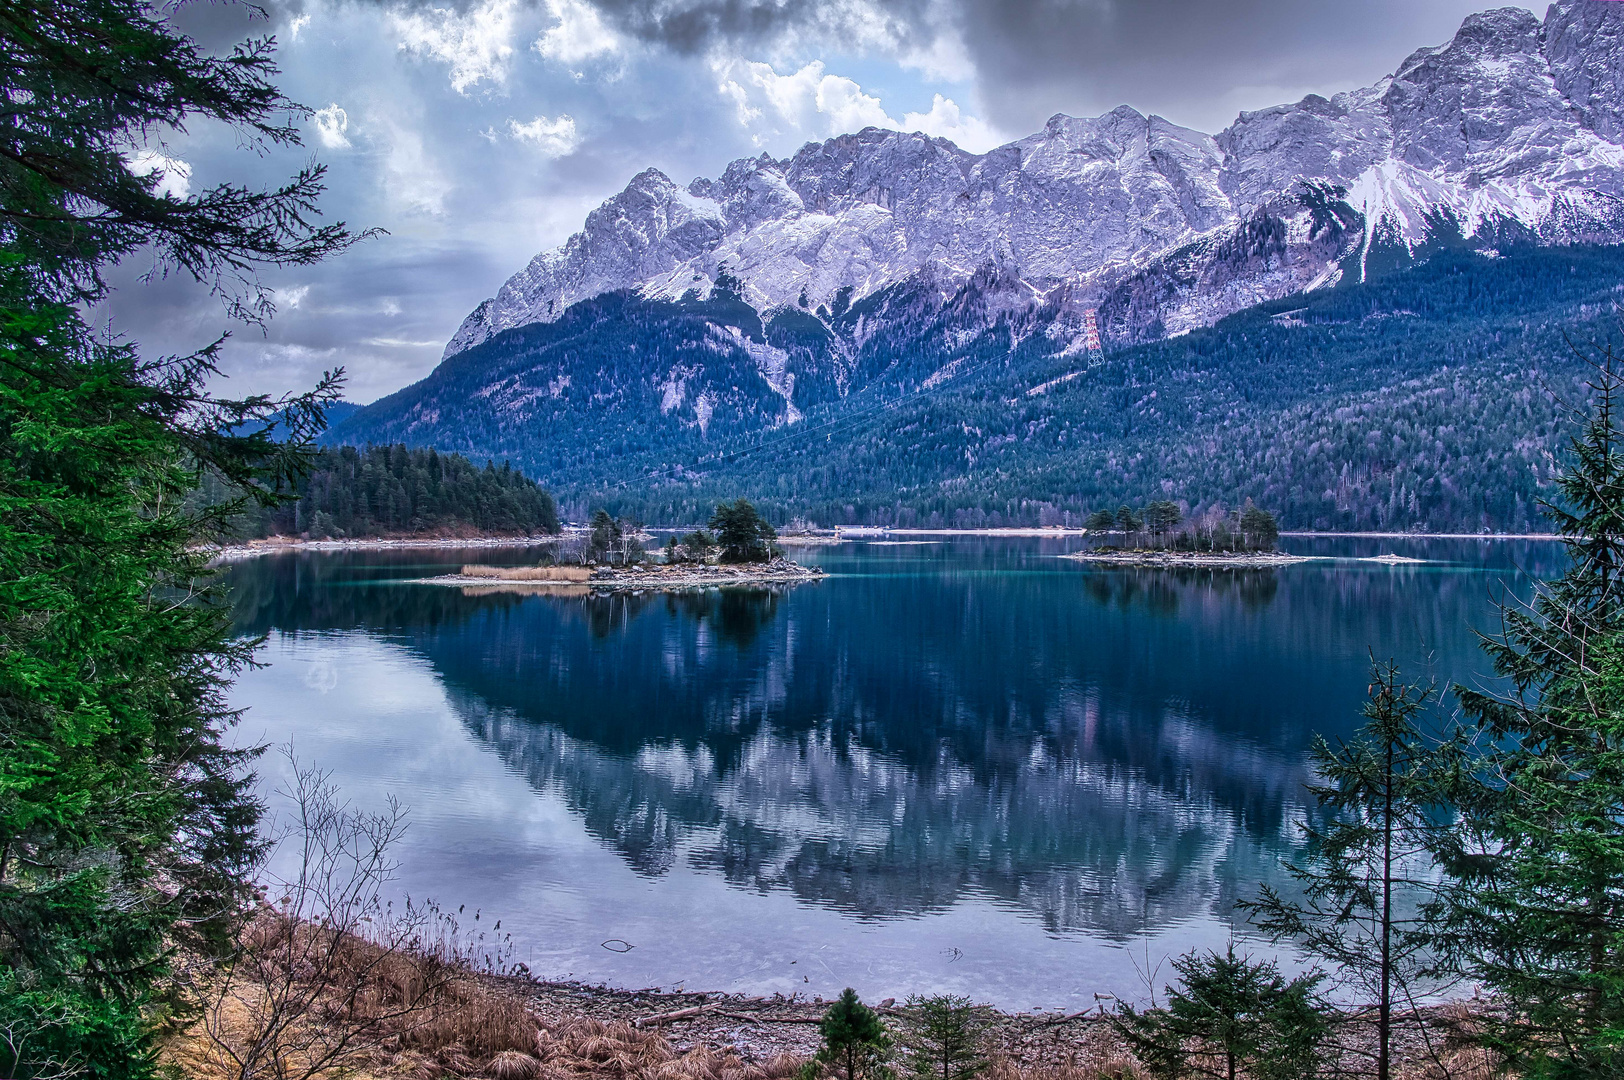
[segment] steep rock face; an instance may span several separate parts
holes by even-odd
[[[471,312],[446,348],[447,357],[482,341],[501,329],[558,319],[570,305],[667,271],[676,263],[716,246],[728,227],[720,208],[713,201],[689,195],[657,170],[649,169],[635,177],[626,189],[590,213],[583,228],[560,249],[539,254],[492,298]]]
[[[1552,6],[1544,26],[1544,47],[1555,86],[1579,114],[1580,122],[1601,138],[1614,143],[1624,142],[1624,65],[1619,62],[1624,53],[1624,23],[1611,5],[1591,3],[1565,3]]]
[[[940,138],[872,129],[806,146],[787,161],[763,156],[731,163],[718,180],[696,179],[685,189],[651,169],[589,216],[584,229],[558,250],[540,255],[469,316],[447,347],[447,357],[510,327],[557,319],[571,303],[608,291],[633,288],[652,298],[705,297],[725,273],[757,311],[803,304],[808,310],[873,294],[932,265],[946,297],[992,262],[1026,283],[1032,305],[1063,295],[1072,305],[1098,304],[1171,265],[1183,268],[1159,301],[1142,294],[1133,320],[1115,331],[1127,339],[1198,326],[1248,303],[1337,279],[1343,266],[1368,273],[1372,250],[1424,246],[1443,229],[1489,246],[1513,237],[1553,242],[1618,239],[1624,224],[1624,5],[1561,0],[1542,22],[1525,9],[1505,8],[1470,16],[1449,44],[1416,50],[1389,78],[1362,90],[1244,114],[1215,137],[1122,107],[1094,119],[1056,116],[1038,133],[977,157]],[[1255,260],[1248,282],[1200,260],[1255,230],[1259,213],[1278,219],[1286,233],[1279,260]],[[1346,190],[1346,204],[1364,220],[1339,237],[1346,249],[1331,251],[1303,202],[1305,180]]]
[[[556,319],[569,304],[600,292],[636,287],[652,298],[678,299],[691,291],[704,297],[724,272],[741,281],[745,298],[760,310],[807,301],[809,308],[830,304],[841,293],[860,299],[933,264],[949,271],[955,288],[988,261],[1009,260],[1038,290],[1185,240],[1236,217],[1229,197],[1216,182],[1222,155],[1211,137],[1123,107],[1096,119],[1053,118],[1044,132],[977,158],[944,139],[873,129],[807,146],[788,161],[763,157],[733,162],[718,180],[697,179],[684,191],[653,169],[588,217],[586,228],[557,251],[540,255],[467,319],[447,349],[448,357],[510,327]]]

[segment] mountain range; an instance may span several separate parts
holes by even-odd
[[[690,521],[710,498],[737,491],[825,521],[1000,523],[1070,518],[1093,506],[1173,496],[1193,508],[1252,497],[1281,509],[1287,526],[1526,528],[1563,432],[1551,391],[1579,373],[1561,338],[1611,312],[1624,221],[1624,4],[1561,0],[1542,19],[1514,7],[1471,15],[1447,45],[1418,49],[1373,87],[1243,114],[1214,136],[1123,106],[1095,119],[1054,116],[1041,132],[977,156],[937,137],[872,129],[806,146],[789,159],[746,158],[684,187],[650,168],[588,216],[581,232],[534,259],[464,320],[430,377],[335,424],[332,441],[398,441],[514,460],[571,501]],[[1284,439],[1291,416],[1333,426],[1359,400],[1370,425],[1407,396],[1406,385],[1451,373],[1463,398],[1423,443],[1470,445],[1523,463],[1499,477],[1482,457],[1450,478],[1370,442],[1343,447],[1334,485]],[[1475,393],[1507,377],[1532,394],[1520,420],[1474,410]],[[1239,469],[1238,424],[1273,445],[1273,465]],[[1124,429],[1119,401],[1161,415]],[[1106,357],[1086,350],[1088,313],[1095,313]],[[1167,407],[1196,393],[1201,407]],[[1257,363],[1277,373],[1257,384]]]

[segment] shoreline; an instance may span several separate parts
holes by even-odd
[[[1080,562],[1165,569],[1183,567],[1271,567],[1291,565],[1305,562],[1330,560],[1330,556],[1295,555],[1282,552],[1229,553],[1165,552],[1147,551],[1083,551],[1064,554],[1060,558]]]
[[[275,537],[204,549],[212,552],[211,565],[248,559],[270,554],[307,551],[325,552],[367,550],[445,549],[466,548],[478,549],[538,546],[560,542],[564,534],[535,536],[423,537],[397,538],[358,538],[315,540],[303,540]]]
[[[818,1023],[832,1001],[799,994],[754,995],[723,991],[632,989],[575,981],[517,976],[485,975],[497,992],[514,994],[547,1025],[557,1026],[579,1016],[661,1034],[679,1052],[698,1047],[737,1054],[747,1062],[765,1062],[782,1053],[809,1059],[822,1043]],[[1109,1019],[1118,1001],[1111,995],[1093,994],[1094,1001],[1079,1010],[1020,1011],[988,1006],[982,1014],[988,1023],[983,1044],[990,1057],[1020,1069],[1019,1078],[1065,1080],[1116,1075],[1109,1067],[1130,1057]],[[1414,1064],[1430,1061],[1424,1026],[1436,1037],[1450,1028],[1470,1002],[1428,1002],[1395,1018],[1394,1051],[1398,1063]],[[1375,1033],[1370,1010],[1339,1010],[1324,1052],[1342,1066],[1366,1058]],[[906,1015],[899,997],[866,1002],[891,1023]]]
[[[1557,534],[1517,534],[1501,533],[1487,534],[1376,532],[1336,532],[1290,531],[1282,530],[1277,534],[1281,537],[1312,538],[1331,538],[1409,539],[1413,540],[1426,539],[1478,540],[1487,541],[1528,540],[1558,541],[1562,538]]]
[[[380,537],[309,540],[275,537],[200,549],[210,555],[210,565],[234,562],[278,553],[311,552],[515,548],[539,546],[560,542],[572,529],[558,535],[443,537]],[[1057,527],[1005,527],[981,529],[852,527],[851,531],[810,534],[789,534],[778,538],[779,545],[787,547],[831,546],[844,543],[882,541],[891,536],[972,536],[1026,538],[1069,538],[1096,535],[1085,528]],[[1280,531],[1280,537],[1311,539],[1380,539],[1399,540],[1560,541],[1558,534],[1494,534]]]

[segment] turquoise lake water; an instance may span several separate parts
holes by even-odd
[[[308,553],[264,557],[230,569],[241,633],[267,635],[264,662],[237,683],[241,743],[293,744],[301,760],[320,767],[362,808],[396,795],[412,814],[393,890],[499,919],[533,973],[616,985],[832,996],[849,984],[868,997],[946,990],[1012,1009],[1092,1007],[1097,993],[1137,998],[1164,957],[1247,935],[1231,906],[1280,874],[1303,812],[1309,740],[1356,728],[1372,652],[1442,686],[1483,677],[1473,630],[1493,630],[1496,599],[1562,570],[1562,549],[1552,542],[1286,538],[1283,549],[1329,558],[1277,569],[1160,571],[1091,566],[1057,558],[1082,540],[955,537],[920,543],[857,543],[793,553],[828,570],[827,580],[797,587],[603,597],[475,594],[407,581],[470,561],[524,563],[525,551]],[[268,753],[261,782],[274,811],[286,762]],[[1396,566],[1359,560],[1388,552],[1427,561]]]

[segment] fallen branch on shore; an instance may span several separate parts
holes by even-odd
[[[717,1009],[724,1005],[726,1001],[718,1001],[659,1014],[655,1014],[634,1020],[632,1025],[637,1028],[641,1028],[660,1025],[674,1021],[694,1017],[711,1010]]]

